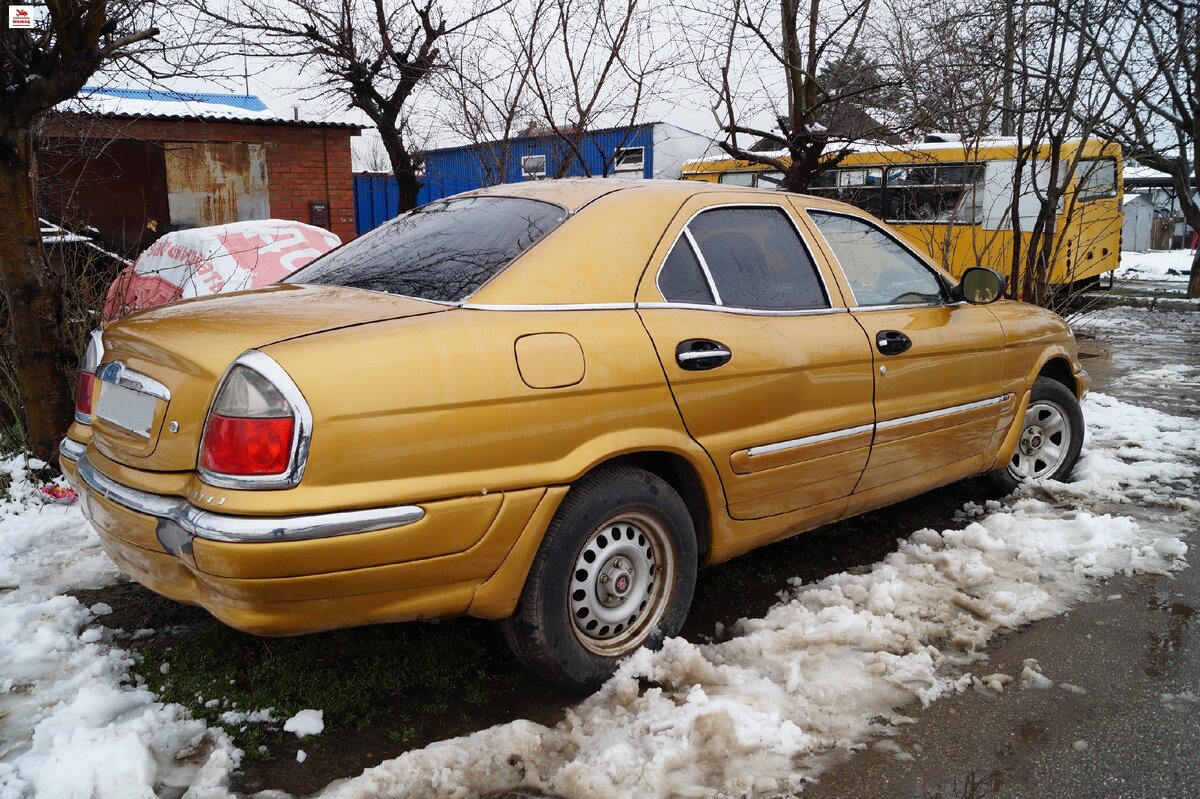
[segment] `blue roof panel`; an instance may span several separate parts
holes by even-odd
[[[224,105],[248,111],[265,111],[269,109],[258,96],[205,92],[186,92],[152,89],[138,89],[107,87],[86,86],[81,91],[85,94],[101,94],[131,100],[145,100],[155,102],[186,102]]]

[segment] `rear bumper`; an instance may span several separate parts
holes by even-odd
[[[359,511],[287,517],[249,517],[216,513],[177,497],[152,494],[118,483],[91,464],[83,445],[69,440],[60,445],[61,466],[80,494],[84,513],[98,532],[105,550],[122,571],[152,590],[177,601],[203,606],[230,626],[261,635],[290,635],[371,623],[455,616],[470,612],[493,618],[510,613],[528,567],[509,560],[533,558],[519,542],[537,540],[564,490],[534,489]],[[505,597],[504,601],[481,603],[481,595]]]
[[[188,535],[214,541],[237,542],[265,542],[299,540],[354,534],[405,526],[419,521],[426,515],[422,507],[410,505],[334,513],[283,517],[248,517],[219,514],[197,506],[181,498],[156,495],[126,486],[105,476],[92,465],[85,454],[77,460],[77,476],[91,491],[131,510],[155,517],[167,525],[173,525]]]

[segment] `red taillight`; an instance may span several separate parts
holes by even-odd
[[[91,424],[92,398],[96,379],[95,374],[104,355],[104,350],[101,331],[97,330],[89,334],[88,343],[80,367],[80,376],[77,388],[74,414],[77,421],[83,424]]]
[[[276,475],[286,471],[290,462],[295,421],[292,417],[260,418],[228,417],[214,413],[210,415],[205,433],[201,465],[205,470],[226,475]]]
[[[82,372],[80,375],[77,390],[75,408],[77,416],[81,415],[86,417],[90,417],[92,410],[92,402],[93,390],[96,379],[94,373]]]
[[[308,439],[311,429],[311,414],[300,390],[277,362],[261,352],[249,351],[238,358],[224,376],[212,404],[201,441],[199,467],[201,479],[211,485],[238,488],[275,488],[292,487],[298,483],[304,470]]]

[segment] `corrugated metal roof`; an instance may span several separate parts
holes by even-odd
[[[166,90],[84,86],[81,92],[90,96],[100,94],[130,100],[144,100],[154,102],[208,104],[228,106],[249,111],[269,111],[268,107],[258,96],[207,92],[183,92]]]
[[[163,121],[194,121],[235,122],[304,127],[360,130],[365,126],[351,123],[287,119],[276,114],[258,96],[211,92],[199,92],[100,86],[85,86],[77,97],[59,105],[58,110],[64,113],[118,119],[149,119]]]

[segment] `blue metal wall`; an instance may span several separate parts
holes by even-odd
[[[425,178],[417,202],[423,204],[462,192],[500,183],[522,182],[521,158],[530,155],[545,155],[547,159],[547,176],[554,176],[564,161],[572,161],[564,177],[579,177],[586,174],[565,143],[552,135],[509,140],[507,159],[498,145],[476,145],[425,152]],[[653,177],[653,125],[632,128],[587,133],[580,144],[584,162],[592,176],[600,176],[617,148],[644,147],[643,178]],[[373,175],[355,175],[354,191],[357,234],[361,234],[396,216],[398,190],[394,177]]]

